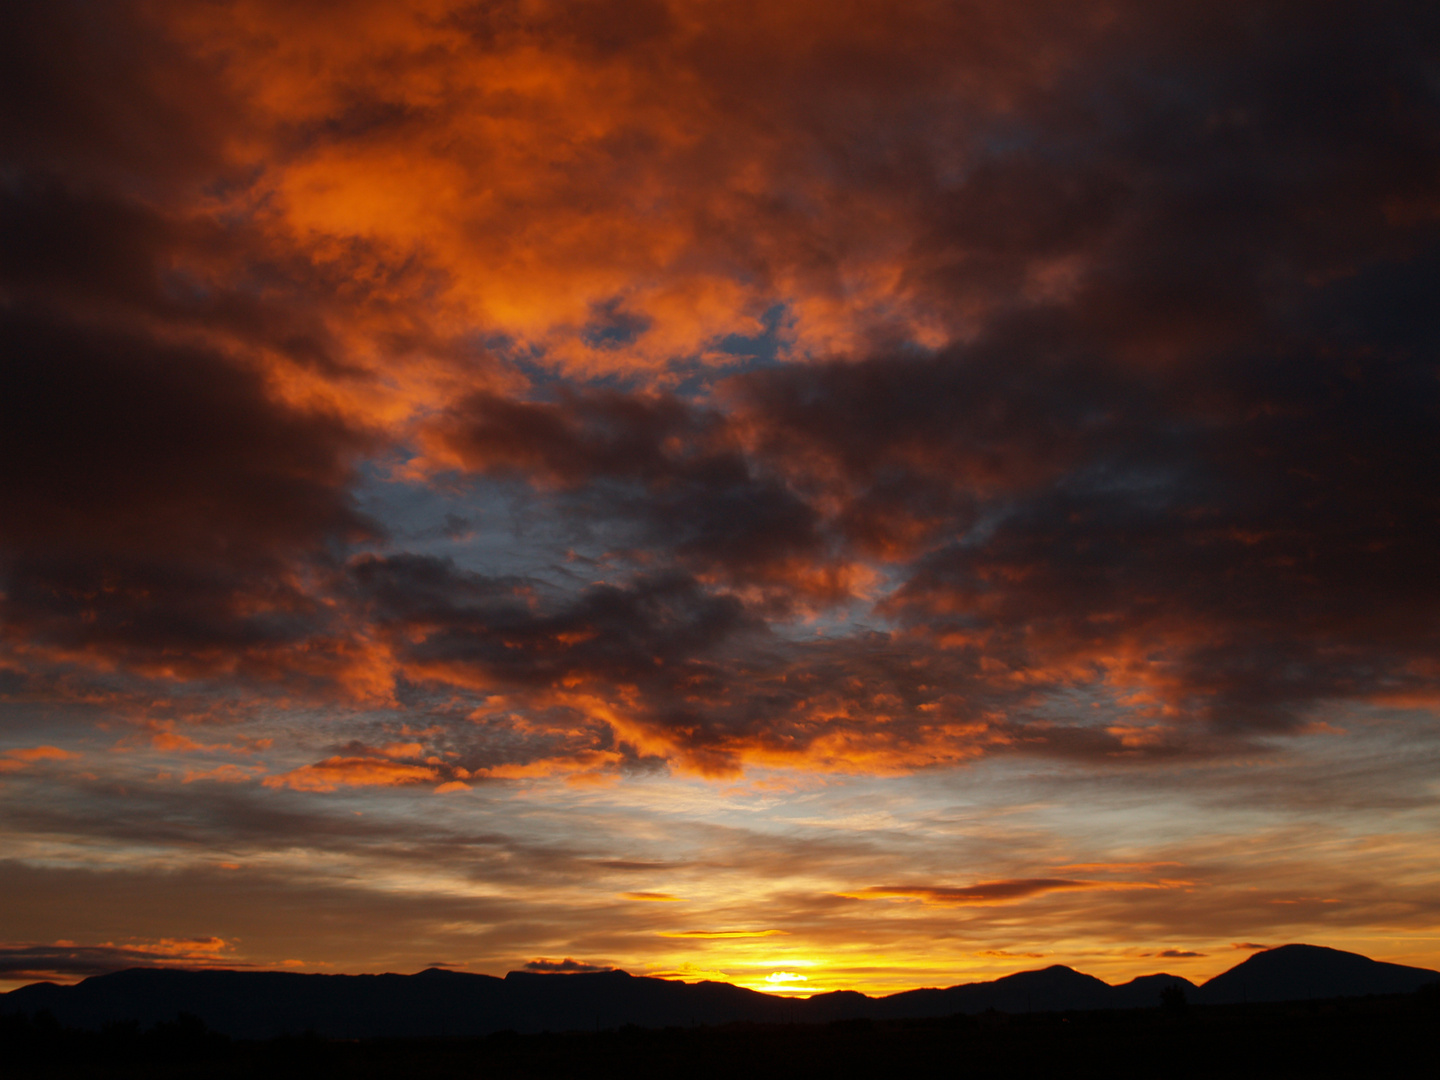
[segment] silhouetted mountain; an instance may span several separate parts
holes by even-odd
[[[1061,965],[1055,965],[1042,970],[1021,972],[990,982],[968,984],[942,989],[923,989],[898,993],[874,1002],[875,1011],[869,1014],[878,1018],[893,1019],[981,1012],[991,1009],[1003,1012],[1057,1011],[1111,1007],[1112,988],[1100,980]]]
[[[1161,993],[1169,986],[1179,986],[1190,1001],[1196,1001],[1198,988],[1184,977],[1163,973],[1137,977],[1129,982],[1112,987],[1111,1007],[1122,1008],[1136,1008],[1153,1007],[1159,1002]]]
[[[1224,1003],[1282,1001],[1413,992],[1423,985],[1440,980],[1440,972],[1375,961],[1362,955],[1314,945],[1293,944],[1257,953],[1238,965],[1204,983],[1192,999],[1201,1003]]]
[[[478,1036],[506,1030],[529,1032],[726,1024],[731,1022],[822,1023],[852,1019],[895,1020],[997,1011],[1015,1013],[1156,1007],[1163,989],[1178,984],[1193,1003],[1224,1003],[1408,992],[1440,978],[1440,972],[1375,962],[1359,955],[1298,944],[1258,954],[1198,988],[1179,976],[1156,973],[1116,987],[1062,965],[1022,972],[990,982],[908,991],[877,999],[851,991],[821,994],[805,1000],[783,999],[720,982],[683,983],[629,975],[622,971],[574,974],[511,973],[504,978],[432,969],[413,975],[317,975],[282,972],[195,971],[135,969],[90,978],[72,987],[40,982],[0,996],[0,1013],[51,1013],[62,1025],[93,1030],[114,1022],[136,1022],[147,1028],[188,1012],[213,1030],[239,1038],[266,1038],[309,1030],[335,1038],[447,1036]]]
[[[648,1026],[786,1020],[785,1003],[765,994],[714,981],[691,984],[631,976],[622,971],[560,975],[511,972],[504,978],[431,969],[416,975],[318,975],[281,972],[199,971],[133,969],[88,979],[69,987],[46,983],[24,987],[0,998],[0,1012],[48,1010],[60,1023],[85,1029],[131,1019],[145,1026],[172,1019],[181,1011],[199,1016],[209,1028],[235,1037],[262,1038],[308,1030],[336,1038],[486,1035],[496,1031],[589,1030],[633,1024]]]
[[[874,1009],[878,1002],[887,999],[875,999],[855,991],[835,991],[814,995],[803,1002],[806,1023],[825,1023],[853,1019],[873,1019],[875,1015]]]

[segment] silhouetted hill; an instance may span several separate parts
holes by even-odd
[[[981,1012],[992,1009],[1002,1012],[1058,1011],[1112,1007],[1111,987],[1098,979],[1061,965],[1055,965],[1042,970],[1022,972],[989,982],[967,984],[943,989],[923,989],[899,993],[873,1002],[874,1011],[870,1015],[887,1019],[911,1018]]]
[[[1112,1007],[1123,1008],[1134,1008],[1153,1007],[1160,999],[1161,993],[1169,986],[1179,986],[1190,1001],[1196,1001],[1197,986],[1183,977],[1162,972],[1138,977],[1126,983],[1112,987]]]
[[[135,969],[89,978],[74,986],[39,983],[0,996],[0,1013],[50,1013],[62,1025],[93,1030],[114,1022],[135,1022],[146,1028],[188,1012],[211,1029],[233,1037],[262,1039],[310,1030],[333,1038],[459,1036],[474,1037],[507,1030],[520,1032],[612,1030],[629,1024],[654,1028],[735,1023],[823,1023],[848,1020],[897,1021],[991,1011],[1017,1014],[1157,1006],[1164,987],[1179,984],[1191,1001],[1202,1004],[1405,993],[1440,978],[1440,972],[1372,961],[1360,955],[1298,944],[1257,954],[1198,988],[1179,976],[1156,973],[1116,987],[1062,965],[1022,972],[989,982],[908,991],[877,999],[849,991],[788,1000],[719,982],[683,983],[629,975],[621,971],[562,975],[513,972],[504,978],[432,969],[413,975],[319,975],[284,972],[195,971]]]
[[[1293,944],[1257,953],[1238,965],[1204,983],[1192,999],[1201,1003],[1269,1002],[1413,992],[1423,985],[1440,979],[1440,972],[1375,961],[1362,955],[1314,945]]]

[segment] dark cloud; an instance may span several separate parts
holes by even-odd
[[[24,4],[7,12],[6,32],[0,44],[0,92],[10,104],[0,122],[0,148],[10,166],[45,171],[61,168],[77,179],[139,190],[150,196],[171,195],[225,169],[224,139],[241,119],[242,111],[215,83],[213,66],[190,53],[128,0],[96,7],[81,0],[61,0],[52,4]]]
[[[961,535],[918,560],[890,610],[976,636],[1011,669],[1040,671],[1120,657],[1165,707],[1241,728],[1291,727],[1318,699],[1434,694],[1435,597],[1423,562],[1436,541],[1433,449],[1440,419],[1433,308],[1419,299],[1438,285],[1435,217],[1440,111],[1419,40],[1436,31],[1432,21],[1360,18],[1357,10],[1277,7],[1245,17],[1231,7],[1157,9],[1153,51],[1133,50],[1126,65],[1076,71],[1091,92],[1062,95],[1033,118],[1030,142],[996,154],[953,192],[953,210],[934,219],[933,242],[954,253],[953,271],[933,288],[959,296],[997,275],[996,257],[1013,261],[1007,307],[973,346],[937,360],[839,367],[820,390],[813,370],[752,377],[751,397],[782,403],[785,432],[816,428],[858,478],[904,441],[888,432],[912,428],[960,478],[961,493],[986,497],[977,515],[939,519]],[[1021,271],[1062,252],[1081,259],[1068,295],[1026,298]],[[927,435],[930,417],[953,419],[953,444]],[[976,458],[995,464],[986,484],[967,477]],[[871,422],[894,415],[876,445]]]
[[[660,552],[696,573],[720,577],[741,587],[766,587],[785,594],[844,594],[837,584],[819,512],[768,469],[768,463],[744,452],[734,429],[721,416],[668,395],[562,390],[554,402],[519,401],[490,394],[475,395],[461,402],[431,424],[427,436],[444,460],[454,460],[470,471],[496,476],[515,476],[563,492],[562,511],[581,520],[623,519],[635,527],[627,542],[640,550]]]
[[[901,581],[879,608],[913,633],[891,647],[957,677],[935,646],[949,640],[989,664],[994,692],[1009,678],[1056,692],[1080,686],[1131,700],[1147,722],[1207,721],[1215,733],[1296,730],[1322,701],[1422,700],[1435,696],[1439,596],[1427,564],[1437,544],[1440,396],[1433,353],[1440,329],[1428,298],[1440,285],[1440,111],[1426,59],[1438,27],[1384,10],[1278,4],[1259,13],[1237,5],[1123,10],[1106,42],[1021,111],[996,121],[993,145],[951,187],[929,191],[907,272],[937,307],[969,312],[970,343],[925,355],[899,353],[754,371],[723,383],[709,406],[643,394],[565,392],[546,404],[477,397],[447,416],[433,436],[469,469],[517,475],[566,491],[565,513],[633,522],[647,555],[744,587],[796,596],[833,601],[859,592],[858,564],[888,562]]]
[[[693,579],[682,575],[642,578],[624,586],[595,584],[577,596],[545,604],[532,585],[464,572],[448,560],[417,556],[365,557],[350,567],[351,578],[366,613],[378,630],[394,635],[401,657],[421,669],[451,665],[512,685],[556,685],[567,680],[594,679],[605,684],[701,677],[704,657],[736,637],[760,632],[761,626],[734,597],[708,593]]]
[[[255,356],[238,356],[222,342],[228,322],[222,299],[203,295],[192,303],[166,295],[165,264],[188,243],[183,227],[132,201],[74,193],[56,182],[11,183],[0,196],[0,284],[10,297],[0,319],[0,453],[9,464],[0,483],[0,566],[8,631],[38,645],[192,669],[233,669],[248,651],[297,642],[325,622],[297,575],[330,561],[329,547],[374,531],[353,508],[346,486],[366,436],[337,417],[290,407],[275,399]],[[203,335],[196,328],[219,311]]]
[[[35,640],[71,647],[97,644],[142,656],[177,649],[201,652],[296,640],[316,619],[314,605],[288,576],[291,558],[321,555],[326,537],[356,533],[364,527],[343,496],[345,437],[331,426],[268,408],[253,379],[202,350],[171,348],[143,338],[91,333],[11,316],[0,330],[5,359],[2,453],[15,465],[0,488],[8,624]]]
[[[921,359],[897,357],[750,374],[733,383],[732,446],[750,438],[748,471],[808,507],[802,547],[894,560],[903,582],[881,607],[912,630],[910,638],[890,638],[886,651],[925,657],[932,677],[952,691],[1006,695],[1005,678],[1024,672],[1029,688],[1083,686],[1147,693],[1153,716],[1208,718],[1221,731],[1291,729],[1321,700],[1418,696],[1433,692],[1436,600],[1426,568],[1439,508],[1424,477],[1438,469],[1425,434],[1440,427],[1440,391],[1430,362],[1407,348],[1370,355],[1320,345],[1316,332],[1291,338],[1273,357],[1228,358],[1164,377],[1078,352],[1062,338],[1063,322],[1046,330],[1003,331],[970,348]],[[611,393],[600,400],[509,408],[545,416],[543,432],[508,426],[489,435],[506,454],[570,460],[563,483],[589,492],[583,512],[644,519],[663,509],[676,473],[655,436],[621,450],[585,427],[595,413],[622,417],[626,407]],[[1393,292],[1359,275],[1314,298],[1315,317],[1390,324]],[[684,475],[689,502],[723,508],[730,531],[712,533],[762,563],[768,548],[751,540],[745,505],[727,503],[725,479],[696,469]],[[693,566],[695,545],[676,527],[669,546],[652,539],[649,553]],[[1381,282],[1431,274],[1424,262],[1374,270]],[[666,428],[688,434],[702,424],[668,401]],[[861,667],[874,646],[858,637],[835,651]],[[604,486],[618,475],[638,485],[627,502]],[[947,639],[963,650],[956,656],[934,651]],[[645,416],[651,403],[633,398],[628,407]],[[531,475],[558,476],[547,464]],[[779,575],[759,579],[783,589]]]
[[[0,946],[0,976],[12,980],[26,979],[37,980],[56,978],[67,980],[137,967],[180,966],[191,968],[224,959],[218,955],[227,944],[216,938],[186,940],[168,939],[159,942],[120,946],[112,944],[81,946],[70,943],[51,945],[18,945]],[[225,967],[237,966],[230,960]]]
[[[371,626],[389,640],[401,678],[544,689],[636,685],[642,722],[699,743],[810,745],[809,712],[821,698],[854,715],[875,704],[848,673],[868,669],[897,707],[882,740],[939,741],[919,711],[946,695],[949,722],[1018,724],[1049,695],[1080,691],[1133,703],[1110,720],[1168,725],[1203,718],[1217,735],[1294,729],[1325,699],[1419,698],[1434,692],[1433,485],[1440,393],[1433,366],[1440,116],[1421,43],[1436,27],[1388,9],[1123,7],[1094,25],[974,8],[973,62],[988,56],[1004,107],[965,88],[978,135],[900,125],[884,160],[860,161],[839,115],[701,70],[772,118],[832,133],[791,164],[812,170],[842,154],[836,188],[903,208],[899,268],[909,294],[965,343],[755,369],[690,400],[667,390],[473,384],[430,412],[417,433],[430,464],[530,484],[560,527],[599,527],[643,575],[535,603],[530,582],[490,580],[397,552],[338,569],[344,547],[371,530],[350,504],[355,462],[388,439],[342,411],[296,406],[267,355],[339,387],[356,378],[331,318],[379,318],[379,290],[342,299],[334,264],[255,223],[237,229],[95,185],[69,142],[32,161],[4,193],[4,455],[17,465],[0,488],[7,622],[39,643],[199,671],[248,668],[269,678],[340,676]],[[919,43],[955,28],[940,15],[902,19],[843,78],[830,68],[852,28],[809,26],[818,51],[801,65],[811,86],[869,85],[881,110],[935,95],[947,64]],[[770,621],[863,599],[901,632],[747,656],[736,644]],[[496,12],[454,21],[483,52],[539,41],[593,63],[581,14]],[[617,293],[591,302],[586,324],[605,351],[628,349],[660,324],[654,312]],[[107,126],[93,86],[36,81],[33,104],[62,129]],[[677,49],[677,25],[663,5],[625,18],[600,53]],[[1083,754],[1183,745],[1181,735],[1123,736],[1073,724],[1037,741]],[[24,24],[41,54],[102,47],[34,14]],[[295,153],[391,138],[368,123],[298,136]],[[1045,77],[1000,42],[1065,42]],[[382,333],[397,355],[416,344],[408,322],[387,319]],[[350,254],[395,288],[381,256],[358,240]],[[942,168],[944,140],[960,139],[965,168]],[[172,79],[205,79],[178,59],[155,61]],[[179,148],[206,139],[177,120],[169,137]],[[439,119],[414,109],[395,114],[401,130]],[[143,98],[155,81],[133,73],[120,81]],[[902,39],[913,56],[900,66],[884,59]],[[214,165],[176,151],[197,175]]]
[[[560,961],[540,959],[530,961],[525,964],[525,970],[533,972],[570,974],[575,973],[593,973],[614,970],[613,967],[578,961],[568,957]]]
[[[913,899],[932,904],[953,905],[1006,903],[1024,900],[1051,892],[1106,887],[1098,883],[1066,879],[1039,878],[997,881],[962,887],[912,885],[874,886],[846,895],[863,899]]]

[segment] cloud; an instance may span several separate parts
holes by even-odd
[[[101,667],[119,664],[162,676],[275,669],[267,657],[322,630],[326,617],[297,576],[323,567],[327,542],[370,532],[345,490],[365,435],[334,414],[277,401],[260,365],[269,344],[261,330],[226,325],[237,318],[224,297],[198,281],[189,295],[164,276],[186,249],[216,242],[134,200],[73,190],[59,180],[29,177],[7,186],[0,200],[0,280],[10,299],[0,320],[0,346],[7,357],[0,394],[0,452],[14,465],[0,484],[0,568],[8,642],[25,642],[30,656],[82,659]]]
[[[38,746],[27,748],[17,748],[5,751],[5,756],[9,759],[25,763],[47,760],[66,760],[76,758],[81,755],[51,746]]]
[[[1255,828],[1255,809],[1240,796],[1227,832],[1208,822],[1185,842],[1136,839],[1137,831],[1073,833],[1093,798],[1126,815],[1172,811],[1176,772],[1159,780],[1126,770],[1122,789],[1088,776],[1084,789],[986,784],[973,769],[962,802],[942,801],[943,818],[932,810],[943,775],[885,782],[859,779],[807,788],[802,804],[735,792],[722,796],[692,780],[658,778],[601,789],[538,786],[525,798],[495,798],[491,787],[441,809],[357,788],[333,799],[251,785],[120,785],[92,780],[36,787],[4,807],[9,834],[46,836],[61,850],[105,850],[112,866],[6,864],[0,878],[17,937],[45,941],[73,931],[86,896],[105,894],[107,916],[134,933],[158,938],[197,921],[237,947],[237,958],[264,967],[296,955],[325,958],[350,971],[410,970],[439,951],[473,970],[501,974],[535,957],[601,957],[625,969],[678,971],[685,960],[751,982],[776,969],[803,971],[817,988],[947,985],[974,977],[975,952],[991,947],[1103,972],[1107,982],[1141,973],[1153,939],[1187,940],[1212,957],[1243,930],[1274,930],[1278,940],[1309,940],[1359,950],[1378,916],[1422,941],[1435,911],[1430,852],[1390,835],[1391,812],[1347,811],[1346,832],[1327,827],[1307,808],[1283,817],[1291,826]],[[944,870],[959,865],[1048,864],[1058,851],[1091,863],[1130,860],[1183,865],[1169,873],[1192,884],[1176,888],[1067,889],[1006,903],[857,902],[834,895],[865,879],[954,888]],[[880,831],[859,832],[837,822],[878,799],[898,820]],[[653,884],[657,869],[686,906],[628,902],[617,893]],[[1354,845],[1366,857],[1345,863],[1307,844],[1319,829],[1325,842]],[[1244,772],[1258,790],[1286,771],[1280,760],[1251,763]],[[735,931],[785,930],[753,939],[669,935]],[[719,796],[741,820],[716,824],[707,805]],[[165,852],[165,865],[127,865],[127,852]],[[665,828],[657,831],[641,799],[666,807]],[[1302,896],[1332,896],[1342,903],[1271,904]],[[1001,957],[990,971],[1004,975],[1025,961]],[[1055,800],[1048,808],[1030,802],[1038,789]],[[407,941],[433,945],[415,961]],[[566,825],[559,835],[546,827],[559,815]],[[1026,881],[1022,873],[982,883]],[[1388,956],[1420,962],[1423,952]]]
[[[354,2],[338,35],[331,10],[275,0],[90,4],[59,0],[18,13],[0,45],[0,156],[0,688],[15,743],[86,755],[84,764],[4,752],[5,818],[20,848],[86,864],[223,858],[243,867],[301,848],[408,881],[448,865],[455,897],[404,908],[405,934],[435,956],[473,932],[492,967],[551,950],[618,958],[680,941],[631,885],[673,887],[694,926],[769,926],[798,948],[805,921],[894,918],[1027,951],[984,921],[1027,899],[1034,926],[1106,947],[1143,925],[1150,940],[1295,939],[1304,928],[1425,923],[1431,881],[1385,847],[1276,836],[1290,815],[1424,815],[1440,686],[1437,317],[1440,258],[1435,19],[1408,3],[1060,3],[840,4]],[[993,817],[1061,804],[1076,820],[1069,844],[1014,834],[934,857],[896,836],[943,834],[949,818],[826,805],[826,793],[876,777],[950,791],[952,769]],[[602,805],[609,825],[664,813],[657,793],[710,815],[684,850],[570,824]],[[770,815],[837,810],[799,844],[729,826],[751,797]],[[382,918],[401,910],[350,885],[265,893]],[[1265,864],[1171,839],[1177,820],[1270,853]],[[512,833],[506,814],[538,797],[574,809]],[[377,808],[466,787],[474,793],[387,820]],[[1127,800],[1125,844],[1075,836],[1110,829],[1112,800]],[[149,877],[128,896],[133,919],[165,892]],[[705,874],[720,874],[739,908],[710,903]],[[476,882],[516,889],[523,900],[474,897]],[[523,882],[557,883],[567,916]],[[943,885],[957,865],[980,885]]]
[[[30,170],[65,168],[91,185],[146,180],[156,194],[174,195],[200,172],[226,169],[223,132],[238,118],[237,111],[213,83],[213,71],[152,22],[139,18],[132,4],[111,5],[88,20],[78,20],[79,5],[66,1],[18,13],[3,44],[4,92],[23,104],[9,113],[0,129],[0,145],[15,164]]]
[[[385,758],[336,756],[283,773],[267,776],[263,781],[264,786],[271,788],[287,787],[296,791],[333,792],[339,787],[384,787],[436,782],[442,774],[435,767],[398,762]]]
[[[562,511],[576,517],[627,520],[634,530],[628,541],[637,548],[666,551],[683,566],[702,576],[717,576],[746,588],[767,588],[785,602],[830,600],[847,594],[860,577],[858,569],[835,559],[821,530],[821,513],[761,460],[745,453],[737,427],[720,415],[666,395],[604,391],[585,393],[563,391],[556,402],[525,402],[488,394],[464,400],[429,425],[425,434],[436,467],[452,464],[479,475],[520,477],[530,483],[564,492]]]
[[[998,881],[963,887],[938,887],[911,885],[870,887],[841,895],[855,899],[914,899],[927,904],[952,905],[1010,903],[1053,892],[1114,887],[1108,884],[1064,879],[1045,879],[1041,878]]]
[[[1390,10],[1341,9],[1118,6],[1103,20],[1062,5],[978,2],[887,17],[797,5],[765,15],[656,4],[593,27],[591,9],[358,8],[344,42],[289,5],[125,8],[106,17],[144,65],[52,16],[27,16],[17,63],[36,77],[9,137],[21,169],[0,206],[8,384],[0,557],[6,624],[29,669],[78,663],[163,684],[219,678],[234,695],[300,693],[313,702],[519,690],[511,713],[548,734],[481,768],[590,772],[658,761],[716,777],[776,762],[887,772],[1023,752],[1154,762],[1248,749],[1256,736],[1303,730],[1324,702],[1427,702],[1436,695],[1428,582],[1437,386],[1426,364],[1436,214],[1423,51]],[[416,490],[511,492],[550,542],[576,540],[605,576],[490,577],[390,543],[356,499],[375,471]],[[98,83],[41,77],[73,54],[118,77],[123,110]],[[122,132],[154,149],[160,195],[144,196]],[[824,647],[797,638],[805,618],[840,621]],[[770,334],[774,354],[762,363],[727,349]],[[1056,720],[1074,694],[1103,708]],[[163,98],[168,127],[135,120]]]
[[[700,968],[692,965],[686,965],[674,970],[661,970],[646,972],[647,977],[696,982],[701,981],[713,981],[726,982],[730,981],[730,977],[727,973],[717,970]]]
[[[541,959],[532,960],[525,964],[525,970],[540,973],[560,973],[565,974],[588,973],[594,973],[614,970],[613,967],[578,961],[567,957],[560,961]]]
[[[765,982],[773,984],[782,984],[808,981],[809,977],[789,972],[775,972],[765,977]]]
[[[303,239],[326,256],[359,245],[386,261],[422,260],[431,268],[436,317],[490,327],[518,350],[544,349],[547,359],[577,373],[656,369],[677,355],[706,354],[737,326],[756,325],[777,289],[802,294],[795,318],[818,348],[856,335],[847,306],[867,313],[906,301],[887,262],[899,246],[883,226],[909,226],[901,205],[910,159],[950,140],[965,146],[977,138],[958,117],[989,117],[1016,106],[1066,51],[1094,36],[1090,19],[1050,2],[1017,13],[990,0],[886,15],[803,2],[776,13],[678,3],[617,6],[563,3],[542,12],[514,3],[483,13],[458,0],[426,9],[357,7],[343,44],[313,14],[270,3],[161,12],[172,38],[202,57],[225,51],[219,81],[273,166],[257,183],[276,236]],[[858,123],[851,101],[867,101],[874,126]],[[858,264],[856,275],[837,274],[836,258]],[[915,121],[925,107],[948,107],[928,114],[926,132]]]
[[[256,766],[242,767],[229,762],[206,770],[187,770],[183,775],[183,782],[187,784],[199,781],[207,781],[221,783],[243,783],[251,781],[264,772],[263,767]]]
[[[452,562],[413,556],[362,559],[350,568],[355,587],[377,632],[389,636],[400,660],[419,679],[429,677],[447,681],[520,686],[575,685],[593,676],[604,682],[650,680],[658,669],[674,664],[698,674],[698,660],[733,637],[759,628],[736,599],[707,592],[696,581],[677,574],[636,581],[628,587],[597,583],[549,612],[538,606],[524,582],[501,580],[459,570]]]
[[[14,748],[0,752],[0,772],[20,770],[38,762],[71,760],[81,758],[80,754],[57,747],[48,745],[24,748]]]
[[[1171,949],[1161,950],[1156,956],[1163,958],[1200,958],[1208,955],[1203,953],[1192,951],[1176,949]]]
[[[653,402],[572,396],[553,404],[516,406],[538,416],[530,430],[507,421],[485,437],[504,450],[499,460],[543,485],[563,476],[565,512],[585,520],[601,514],[634,524],[650,560],[669,558],[700,576],[755,590],[757,615],[858,596],[870,577],[855,568],[888,563],[900,583],[877,608],[910,631],[891,648],[945,673],[949,688],[977,690],[1005,707],[1081,689],[1108,701],[1111,723],[1085,734],[1098,754],[1162,757],[1258,733],[1303,730],[1308,713],[1327,700],[1422,702],[1435,692],[1424,615],[1433,598],[1404,584],[1422,579],[1429,497],[1410,447],[1435,423],[1436,389],[1427,368],[1401,351],[1371,370],[1350,351],[1314,355],[1323,328],[1275,330],[1266,365],[1230,351],[1157,375],[1072,338],[1077,311],[1064,306],[1033,326],[1001,322],[975,343],[919,359],[893,355],[748,373],[720,386],[735,406],[724,418],[665,405],[665,428],[653,437],[617,418],[654,416]],[[1317,292],[1308,303],[1379,331],[1398,322],[1385,279],[1429,280],[1429,261],[1376,267]],[[810,509],[795,517],[799,547],[774,548],[744,531],[771,518],[729,500],[737,484],[765,486]],[[724,507],[722,538],[736,550],[686,538],[712,507]],[[695,506],[681,527],[649,524],[681,492]],[[734,467],[712,468],[705,446],[722,445]],[[617,450],[607,430],[637,441]],[[791,565],[804,552],[815,578]],[[1028,745],[1062,742],[1035,731]]]
[[[88,946],[62,940],[51,945],[35,944],[16,944],[0,946],[0,975],[10,979],[71,979],[78,976],[93,976],[137,966],[150,967],[177,966],[188,968],[223,965],[227,967],[237,966],[232,958],[223,956],[234,947],[219,937],[189,939],[169,939],[120,945],[109,942]]]

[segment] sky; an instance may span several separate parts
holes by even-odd
[[[1264,947],[1300,940],[1440,968],[1440,29],[1433,3],[1221,0],[21,0],[0,17],[0,989],[147,964],[337,972],[624,970],[794,993],[949,985],[1062,962],[1114,982],[1161,969],[1201,981]]]

